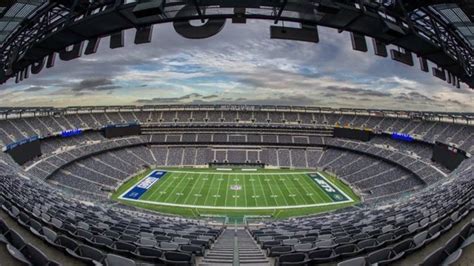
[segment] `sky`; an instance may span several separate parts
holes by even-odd
[[[458,89],[420,70],[415,57],[415,67],[410,67],[386,58],[377,57],[373,53],[371,42],[367,37],[369,51],[365,53],[352,50],[349,32],[339,33],[333,29],[319,27],[320,43],[312,43],[270,39],[270,22],[260,21],[249,21],[244,25],[227,22],[225,28],[217,35],[207,39],[199,40],[185,39],[174,31],[172,24],[155,25],[151,44],[133,45],[135,30],[126,31],[125,48],[110,50],[108,37],[102,39],[97,53],[66,62],[57,59],[55,67],[43,71],[17,84],[12,80],[0,86],[0,106],[52,106],[57,107],[99,105],[199,104],[251,104],[296,105],[343,108],[364,108],[474,112],[474,91],[464,85]]]

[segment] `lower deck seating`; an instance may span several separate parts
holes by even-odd
[[[331,214],[266,223],[264,227],[252,231],[252,235],[262,248],[267,249],[268,255],[276,257],[279,265],[309,264],[335,262],[352,258],[341,265],[366,265],[378,263],[393,263],[405,256],[417,250],[437,238],[469,214],[474,208],[474,183],[472,178],[474,167],[471,159],[462,164],[449,181],[432,186],[406,199],[401,199],[392,205],[383,207],[369,206],[361,210]],[[447,262],[456,260],[463,247],[473,242],[472,228],[469,224],[459,235],[453,237],[444,247],[427,257],[424,265],[436,265],[444,260]]]

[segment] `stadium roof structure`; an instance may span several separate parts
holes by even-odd
[[[0,84],[14,77],[18,82],[40,72],[45,67],[53,67],[57,54],[60,60],[69,61],[84,55],[95,53],[101,39],[110,35],[110,49],[124,47],[124,30],[136,28],[135,44],[150,43],[153,24],[172,23],[177,33],[186,38],[193,39],[207,38],[219,34],[229,18],[234,23],[246,23],[246,19],[263,19],[273,21],[270,31],[271,38],[319,43],[318,25],[350,32],[353,50],[368,52],[366,36],[372,38],[376,55],[393,59],[410,66],[414,66],[414,54],[418,57],[422,71],[430,72],[430,62],[437,66],[431,68],[433,75],[459,88],[462,81],[474,89],[473,15],[474,5],[471,0],[275,0],[106,0],[95,1],[81,0],[32,0],[8,1],[1,2],[0,24],[10,25],[1,31],[0,48]],[[299,27],[284,26],[284,21],[298,23]],[[202,25],[191,24],[190,20],[201,20]],[[397,48],[388,48],[390,44]]]
[[[41,0],[24,0],[16,1],[10,0],[12,1],[0,1],[0,43],[3,43],[16,29],[20,27],[22,22],[29,16],[35,13],[45,1]]]
[[[474,24],[468,16],[465,11],[455,4],[440,4],[432,7],[435,11],[439,13],[442,18],[450,25],[454,26],[458,32],[460,36],[462,36],[469,44],[470,42],[471,47],[474,47]],[[468,11],[473,13],[473,10]],[[474,2],[473,5],[474,8]]]
[[[446,112],[416,111],[377,109],[347,108],[316,107],[314,106],[294,106],[272,105],[254,105],[220,104],[190,104],[186,105],[178,104],[173,105],[151,105],[137,106],[133,105],[115,106],[74,106],[61,108],[49,107],[0,107],[0,119],[5,119],[9,117],[24,117],[46,115],[102,112],[125,111],[123,112],[134,111],[168,111],[172,110],[183,111],[187,110],[192,111],[202,110],[205,111],[271,111],[294,112],[305,112],[335,114],[354,114],[374,116],[379,116],[403,118],[416,118],[434,121],[441,121],[454,122],[466,124],[474,124],[474,113]]]

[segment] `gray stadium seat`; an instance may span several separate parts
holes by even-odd
[[[159,262],[163,254],[163,251],[156,248],[142,247],[137,247],[136,251],[134,252],[134,256],[135,256],[140,259],[143,260],[154,262]]]
[[[316,264],[332,262],[338,258],[338,255],[334,254],[333,250],[331,249],[317,249],[319,250],[312,251],[308,253],[308,259],[312,261],[311,262]]]
[[[305,243],[303,244],[297,244],[293,246],[294,250],[297,252],[305,252],[315,249],[315,248],[312,243]]]
[[[42,224],[38,222],[33,219],[31,219],[29,225],[29,230],[36,236],[41,238],[43,234],[42,233]]]
[[[46,255],[40,250],[30,244],[26,244],[26,245],[21,251],[24,256],[34,265],[54,266],[59,265],[59,264],[53,261],[50,261]]]
[[[47,227],[43,227],[42,229],[43,233],[43,239],[49,243],[54,244],[55,240],[56,240],[57,236],[56,232],[55,232]]]
[[[353,257],[360,253],[358,248],[357,245],[353,244],[345,244],[347,245],[342,245],[335,248],[334,247],[334,251],[335,255],[339,255],[342,258]]]
[[[365,257],[357,257],[355,258],[343,261],[337,264],[337,266],[365,266],[367,264],[366,261]]]
[[[69,250],[74,251],[78,246],[77,242],[68,237],[64,236],[65,235],[60,235],[55,239],[54,244],[59,248],[63,249],[63,251],[65,251]]]
[[[164,253],[162,260],[164,262],[167,264],[176,265],[192,265],[196,262],[195,261],[194,255],[184,253],[169,251]]]
[[[204,249],[202,246],[192,245],[181,245],[179,249],[179,251],[187,253],[191,253],[197,256],[203,256],[204,254]]]
[[[277,265],[305,265],[309,261],[307,256],[303,253],[292,253],[288,254],[284,254],[277,258]]]
[[[365,252],[371,252],[380,248],[382,246],[374,239],[368,239],[360,241],[357,244],[358,248],[364,251]]]
[[[135,261],[131,260],[131,259],[120,256],[114,254],[110,254],[110,253],[106,255],[104,262],[106,266],[132,266],[136,265]]]
[[[378,250],[371,253],[367,255],[367,261],[371,264],[385,265],[393,263],[400,258],[403,254],[404,253],[398,254],[392,249],[390,248],[383,248],[385,249]]]
[[[123,256],[129,256],[135,251],[137,247],[134,245],[133,244],[121,241],[117,241],[115,242],[114,242],[111,248],[114,252],[115,253],[117,253]]]
[[[101,263],[103,260],[105,256],[106,255],[99,250],[89,246],[85,245],[80,245],[74,250],[67,249],[67,251],[70,255],[87,263]]]
[[[421,264],[419,265],[424,266],[441,265],[445,258],[446,258],[446,254],[444,251],[443,247],[440,248],[434,251],[427,256],[425,258]]]
[[[267,255],[270,257],[277,257],[281,255],[293,252],[293,250],[292,246],[273,246],[267,250]]]
[[[114,241],[110,238],[103,236],[94,236],[92,240],[92,245],[98,248],[105,249],[109,248],[113,245]]]

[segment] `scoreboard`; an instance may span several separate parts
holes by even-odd
[[[339,138],[344,138],[357,140],[366,142],[370,140],[372,135],[372,131],[371,130],[361,129],[342,127],[335,127],[334,130],[334,137]]]
[[[31,160],[42,155],[40,142],[39,137],[35,136],[30,138],[17,142],[10,144],[6,146],[5,151],[11,156],[14,161],[20,165],[22,165]]]
[[[456,169],[467,157],[466,153],[464,151],[457,148],[440,142],[436,142],[434,146],[431,160],[435,162],[439,163],[447,168],[447,169],[452,170]]]
[[[118,125],[111,125],[104,128],[103,129],[103,133],[106,138],[113,138],[126,136],[139,135],[141,134],[141,126],[138,124],[122,124]]]

